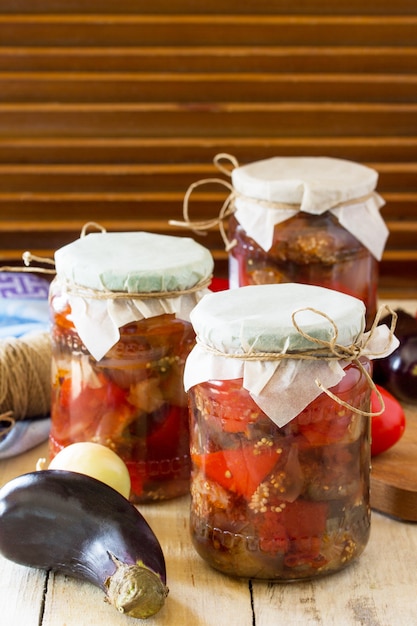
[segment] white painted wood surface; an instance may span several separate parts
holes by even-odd
[[[166,556],[168,581],[170,593],[165,606],[158,614],[144,622],[150,626],[275,626],[283,623],[298,626],[417,626],[417,525],[398,521],[373,512],[371,539],[365,551],[358,561],[342,572],[313,582],[278,584],[232,579],[214,571],[195,553],[188,532],[188,497],[156,505],[141,506],[141,510],[158,536]],[[91,585],[62,576],[20,566],[0,557],[0,588],[1,624],[6,626],[127,626],[143,622],[119,614],[103,601],[103,593]],[[26,471],[32,471],[38,458],[45,455],[46,443],[23,455],[0,463],[0,484]],[[413,414],[417,420],[417,409]]]

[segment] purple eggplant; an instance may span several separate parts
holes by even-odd
[[[140,512],[122,495],[101,481],[79,473],[61,470],[44,470],[24,474],[10,481],[0,489],[0,552],[8,559],[23,565],[54,571],[92,583],[104,591],[108,602],[127,615],[143,619],[155,614],[163,605],[167,596],[165,559],[158,539]]]
[[[398,316],[395,330],[395,334],[399,340],[400,344],[396,350],[386,357],[373,360],[373,376],[374,382],[385,388],[400,401],[408,403],[417,403],[417,319],[408,313],[398,308],[396,312]],[[391,314],[382,319],[380,323],[385,323],[390,327],[391,321]]]

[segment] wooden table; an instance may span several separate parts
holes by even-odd
[[[297,626],[414,626],[417,622],[417,524],[398,521],[373,512],[371,538],[365,551],[358,561],[340,573],[312,582],[277,584],[232,579],[214,571],[195,553],[189,538],[188,523],[189,501],[186,497],[164,503],[142,506],[141,510],[158,536],[166,556],[170,593],[165,606],[157,615],[145,622],[150,625],[171,626],[275,626],[282,623]],[[125,626],[142,622],[121,615],[103,601],[103,592],[90,585],[63,576],[17,565],[0,557],[0,589],[1,623],[6,626]],[[44,444],[20,456],[0,462],[0,484],[24,472],[34,470],[37,459],[47,454]],[[417,419],[417,409],[407,411],[408,419]]]
[[[373,512],[371,538],[362,556],[342,572],[313,582],[278,584],[232,579],[213,570],[195,553],[189,537],[188,521],[189,499],[184,498],[154,505],[140,506],[141,510],[159,538],[166,557],[170,594],[163,609],[155,616],[142,623],[163,626],[275,626],[279,624],[296,626],[417,626],[417,524],[404,522]],[[91,585],[62,576],[17,565],[0,557],[0,588],[1,624],[5,626],[126,626],[143,622],[119,614],[103,600],[103,593]],[[0,462],[0,485],[22,473],[34,470],[37,459],[46,456],[46,443],[22,455]],[[408,420],[417,420],[417,407],[407,407],[406,412]]]

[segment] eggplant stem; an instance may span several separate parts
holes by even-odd
[[[115,607],[118,611],[131,617],[145,619],[155,614],[161,609],[164,604],[169,591],[161,579],[159,575],[147,567],[143,563],[129,564],[124,563],[118,559],[114,554],[108,553],[116,566],[116,571],[106,580],[105,584],[107,595],[107,601]]]

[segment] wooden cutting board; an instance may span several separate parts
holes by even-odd
[[[392,448],[372,459],[371,482],[371,508],[404,521],[417,522],[417,406],[404,406],[406,417],[406,427],[402,438]]]

